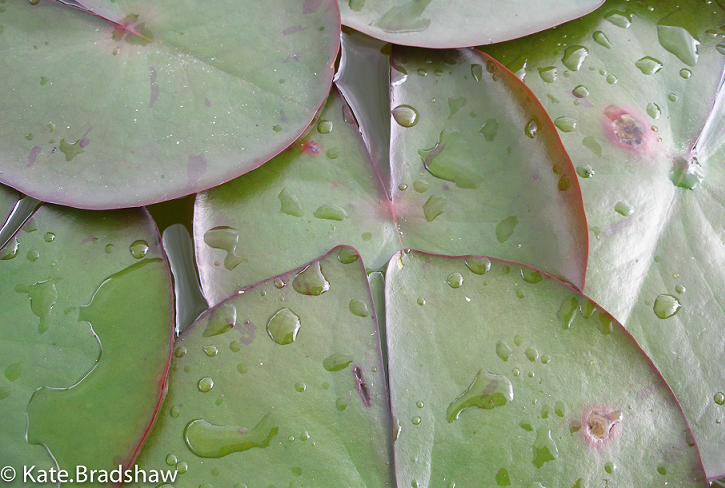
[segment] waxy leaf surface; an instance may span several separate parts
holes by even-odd
[[[725,373],[719,362],[725,353],[725,330],[722,322],[725,292],[725,258],[723,206],[725,202],[724,133],[722,74],[725,66],[725,45],[721,27],[725,22],[725,9],[713,2],[658,2],[650,6],[622,1],[609,3],[600,11],[557,29],[489,49],[502,62],[520,74],[544,104],[562,133],[561,138],[580,175],[584,202],[591,233],[589,270],[586,291],[625,325],[671,385],[691,425],[709,477],[724,475],[725,409],[718,401],[725,389]]]
[[[434,59],[431,69],[446,66],[445,75],[427,85],[414,69],[405,82],[393,87],[394,97],[418,108],[420,121],[412,128],[403,128],[393,119],[391,171],[392,203],[388,198],[346,105],[334,90],[313,131],[275,159],[251,173],[198,196],[195,210],[194,237],[202,284],[207,299],[214,305],[240,287],[279,273],[342,243],[358,248],[370,270],[382,267],[394,252],[406,246],[447,254],[486,252],[536,265],[582,288],[586,263],[585,222],[573,167],[561,147],[554,127],[535,99],[520,82],[491,59],[471,51],[394,53],[394,59],[407,55],[413,65],[427,55]],[[480,131],[486,117],[498,116],[502,123],[495,142],[489,142]],[[466,96],[467,106],[454,116],[449,109],[448,95]],[[487,78],[474,78],[475,67],[490,66],[500,71],[497,83],[483,67]],[[534,138],[525,132],[536,123]],[[515,85],[506,89],[504,81]]]
[[[364,268],[355,250],[348,247],[339,247],[309,265],[249,287],[210,310],[177,340],[169,378],[169,392],[154,428],[138,459],[138,466],[147,469],[178,469],[175,487],[222,486],[394,486],[390,413],[375,315]]]
[[[494,43],[519,37],[551,27],[586,14],[602,4],[603,0],[563,0],[545,3],[534,0],[511,2],[500,0],[480,0],[476,1],[462,0],[445,1],[439,0],[340,0],[342,23],[370,36],[395,44],[435,48],[452,48]]]
[[[116,211],[101,214],[46,205],[41,207],[5,249],[0,264],[0,308],[3,312],[0,336],[0,412],[2,418],[0,457],[19,474],[14,483],[21,486],[23,467],[35,465],[37,470],[59,467],[75,475],[76,464],[99,470],[117,469],[118,465],[129,466],[155,415],[161,399],[170,356],[173,327],[172,293],[169,272],[161,250],[158,234],[147,212],[143,210]]]
[[[328,94],[339,37],[338,7],[334,0],[227,2],[118,0],[114,2],[87,0],[80,3],[88,11],[45,0],[38,2],[12,2],[4,5],[1,41],[0,79],[8,94],[0,102],[0,181],[41,200],[86,208],[115,208],[141,205],[187,195],[232,179],[264,163],[295,140],[303,131]]]
[[[480,257],[450,258],[411,251],[397,254],[388,265],[386,280],[387,337],[392,411],[396,428],[395,459],[398,486],[515,486],[519,487],[562,486],[707,486],[700,460],[683,415],[670,389],[631,337],[613,318],[585,297],[545,275],[518,264]]]

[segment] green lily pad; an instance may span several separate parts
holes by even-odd
[[[334,91],[330,97],[315,130],[263,167],[224,185],[198,195],[195,209],[194,238],[203,291],[211,304],[217,303],[240,287],[279,273],[343,243],[356,247],[370,269],[382,268],[395,251],[408,247],[449,254],[486,251],[504,258],[532,263],[579,286],[583,286],[586,257],[585,223],[574,170],[562,149],[553,126],[534,98],[514,76],[505,74],[499,64],[472,51],[427,53],[455,73],[444,78],[448,90],[469,94],[470,101],[459,117],[451,117],[447,103],[440,99],[441,111],[422,102],[428,85],[419,86],[414,69],[406,82],[393,88],[395,98],[405,96],[421,111],[421,121],[412,129],[394,128],[391,175],[394,194],[392,204],[370,160],[348,108]],[[481,134],[482,118],[503,112],[510,115],[498,115],[502,124],[495,142],[489,144]],[[479,83],[471,74],[472,62],[501,69],[499,82],[492,82],[489,71]],[[538,125],[534,139],[525,130],[533,119]],[[484,156],[488,154],[507,154],[504,163]],[[440,135],[449,148],[435,158],[430,151],[441,152]],[[516,84],[516,91],[506,91],[502,80]],[[462,157],[462,167],[450,162]],[[489,89],[491,98],[479,97]],[[434,160],[426,171],[426,160]],[[472,119],[471,111],[481,114]],[[401,61],[394,65],[403,70]]]
[[[33,475],[37,482],[40,471],[54,467],[67,470],[74,479],[77,465],[98,470],[116,469],[120,465],[129,466],[153,419],[161,399],[170,354],[173,329],[172,293],[168,268],[163,257],[157,231],[147,212],[140,210],[117,211],[100,214],[45,205],[36,212],[10,244],[14,249],[13,256],[0,260],[0,308],[3,312],[0,343],[0,413],[3,419],[0,447],[0,458],[20,474],[14,483],[23,486],[23,466],[37,466]]]
[[[158,420],[139,457],[137,467],[149,471],[176,470],[175,487],[190,486],[394,486],[390,413],[375,316],[364,267],[352,248],[339,247],[309,265],[247,288],[209,311],[177,340],[169,377],[169,391]],[[318,283],[325,283],[324,291],[316,292]]]
[[[10,215],[19,197],[19,194],[11,188],[1,185],[0,186],[0,222],[4,223]],[[0,224],[0,228],[3,226]],[[0,245],[2,245],[1,241]]]
[[[650,6],[621,1],[607,4],[602,10],[560,28],[489,49],[502,63],[519,72],[560,126],[562,141],[577,167],[591,233],[587,293],[623,322],[671,385],[691,425],[709,477],[725,475],[723,407],[714,400],[725,386],[725,373],[719,364],[725,345],[725,331],[721,323],[725,283],[721,271],[725,265],[723,206],[725,200],[723,162],[723,92],[721,74],[725,65],[725,45],[721,27],[725,22],[725,11],[720,4],[693,2],[658,2]]]
[[[86,208],[117,208],[146,204],[190,194],[221,183],[257,167],[294,141],[304,130],[324,100],[329,89],[340,32],[337,4],[332,0],[297,2],[224,2],[211,5],[197,0],[169,1],[89,0],[82,3],[89,12],[46,0],[38,2],[17,2],[4,5],[0,50],[11,54],[3,59],[1,83],[14,93],[0,101],[1,182],[44,201]],[[90,66],[93,76],[78,76]]]
[[[569,287],[518,264],[473,256],[454,258],[409,251],[394,256],[386,271],[386,300],[391,402],[395,425],[399,426],[395,446],[396,478],[400,486],[653,486],[657,485],[708,486],[684,416],[668,386],[629,334],[608,314]]]
[[[514,3],[498,0],[481,1],[387,0],[340,0],[340,7],[343,23],[368,35],[385,41],[403,45],[437,48],[452,48],[494,43],[519,37],[548,28],[589,13],[601,4],[600,0],[577,1],[573,0],[562,0],[551,3],[543,3],[535,1],[521,1]]]

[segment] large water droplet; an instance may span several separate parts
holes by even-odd
[[[204,393],[208,392],[213,388],[214,384],[212,378],[206,377],[199,379],[197,386],[199,391],[204,392]]]
[[[431,196],[422,207],[427,222],[431,222],[435,220],[438,216],[444,212],[444,209],[447,203],[446,197],[442,196]]]
[[[349,355],[340,353],[336,353],[328,357],[323,360],[323,365],[324,369],[331,372],[340,371],[348,367],[351,362],[353,361],[353,357]]]
[[[551,431],[543,425],[537,429],[537,437],[532,447],[533,449],[533,457],[532,462],[537,468],[541,468],[545,462],[554,460],[558,458],[558,448],[551,436]]]
[[[530,347],[525,350],[525,354],[527,357],[529,361],[534,362],[539,358],[539,354],[537,350],[532,347]]]
[[[315,296],[321,295],[329,290],[330,284],[327,280],[322,271],[319,261],[315,261],[295,276],[292,285],[295,291],[301,294]]]
[[[210,337],[222,334],[228,331],[236,324],[237,314],[236,307],[230,303],[226,303],[216,308],[210,313],[206,328],[202,334],[203,337]]]
[[[141,259],[141,258],[145,257],[149,249],[147,242],[142,240],[137,240],[132,243],[130,247],[130,251],[133,257],[137,259]]]
[[[408,105],[399,105],[392,110],[392,114],[397,123],[402,126],[407,128],[412,127],[417,123],[419,115],[417,111],[412,106]]]
[[[226,226],[219,226],[210,229],[204,233],[204,242],[209,246],[216,249],[220,249],[226,251],[227,255],[224,261],[224,266],[227,270],[231,270],[241,263],[249,260],[241,257],[237,254],[237,249],[239,238],[239,232],[234,228]]]
[[[333,127],[333,123],[331,121],[327,120],[322,120],[318,123],[317,128],[318,132],[322,134],[328,134],[332,131]]]
[[[568,68],[573,71],[578,71],[581,67],[589,52],[584,46],[576,45],[572,45],[567,48],[562,59],[562,63]]]
[[[511,348],[507,343],[499,340],[496,344],[496,353],[503,361],[507,362],[512,353],[513,352]]]
[[[535,138],[538,130],[538,123],[536,119],[532,119],[527,122],[527,123],[524,129],[525,134],[530,138]]]
[[[287,308],[282,308],[273,315],[269,320],[267,324],[267,331],[271,338],[279,345],[285,345],[294,342],[301,326],[300,319],[294,312]]]
[[[451,402],[447,410],[447,420],[450,423],[457,419],[463,410],[474,407],[482,409],[489,410],[504,405],[508,402],[513,401],[514,394],[512,384],[505,376],[492,374],[481,370],[477,374],[471,385],[455,400]]]
[[[578,98],[584,98],[588,96],[590,92],[589,91],[587,87],[583,85],[579,85],[573,89],[572,92],[573,95]]]
[[[643,57],[635,62],[635,66],[645,75],[651,75],[656,73],[660,71],[663,66],[662,62],[652,57],[647,56]]]
[[[288,192],[286,188],[279,193],[278,197],[281,204],[280,213],[285,213],[285,214],[297,217],[302,217],[303,213],[301,205],[297,197],[294,195]]]
[[[577,121],[569,117],[563,116],[558,118],[553,122],[557,128],[563,132],[571,132],[575,130],[577,126]]]
[[[355,315],[361,317],[368,317],[370,314],[369,310],[367,306],[363,301],[356,299],[352,299],[349,303],[349,310]]]
[[[568,297],[563,300],[557,313],[557,316],[561,322],[564,329],[569,329],[571,326],[578,310],[578,301],[576,297],[572,296],[573,297]]]
[[[469,270],[475,274],[482,275],[489,271],[491,267],[491,263],[490,259],[484,256],[467,256],[465,259],[465,263]]]
[[[631,25],[632,19],[633,14],[629,12],[611,11],[605,15],[605,19],[617,26],[623,28],[627,28]]]
[[[327,205],[320,206],[313,214],[316,218],[323,219],[342,221],[347,218],[347,214],[345,210],[341,207],[337,205],[333,204],[325,204]]]
[[[698,47],[700,43],[696,38],[696,32],[694,28],[693,13],[684,10],[680,10],[671,14],[660,20],[657,27],[658,37],[659,41],[663,48],[675,55],[684,63],[690,66],[695,66],[698,59]]]
[[[681,307],[679,300],[675,296],[663,294],[657,297],[654,304],[654,313],[661,319],[666,319],[676,315]]]
[[[725,405],[725,393],[721,392],[717,392],[719,393],[715,394],[714,399],[715,403],[719,405]]]
[[[463,280],[464,282],[463,276],[459,273],[455,272],[457,273],[452,273],[448,276],[447,281],[447,282],[451,288],[460,288],[463,284]]]
[[[547,67],[538,69],[540,76],[544,82],[549,83],[553,83],[556,79],[557,75],[557,71],[555,67],[551,66]]]
[[[613,48],[609,40],[605,34],[601,31],[595,31],[593,35],[593,39],[599,44],[604,47],[608,49],[609,49]]]
[[[201,458],[220,458],[234,452],[241,452],[255,447],[260,448],[269,447],[270,441],[278,434],[278,428],[272,414],[267,414],[261,420],[251,431],[239,426],[222,426],[214,425],[200,419],[190,422],[184,430],[184,439],[190,451]]]

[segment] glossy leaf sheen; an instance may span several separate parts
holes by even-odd
[[[560,136],[580,173],[583,197],[591,232],[587,293],[625,324],[667,379],[684,410],[700,448],[708,477],[725,474],[723,409],[712,399],[725,385],[725,375],[719,361],[725,352],[725,332],[721,323],[725,283],[721,271],[725,265],[725,249],[721,237],[723,230],[724,179],[722,74],[725,62],[721,25],[725,22],[725,12],[719,5],[696,2],[658,2],[654,8],[621,1],[559,29],[489,49],[498,59],[515,69],[525,63],[525,81],[543,101],[552,117],[566,117],[579,121],[575,130]],[[571,46],[555,47],[562,42],[578,45],[588,53],[577,71],[567,69],[563,60]],[[556,80],[550,83],[538,74],[552,66],[559,72]],[[580,86],[588,87],[588,97],[576,98],[572,94]],[[624,119],[631,122],[631,132],[614,130]],[[657,61],[657,69],[643,69],[645,58]]]
[[[156,425],[139,458],[138,465],[146,469],[179,469],[182,462],[187,470],[173,484],[177,487],[197,487],[201,484],[263,486],[339,486],[393,486],[390,415],[376,322],[365,273],[360,259],[344,264],[338,257],[339,251],[349,256],[350,248],[336,248],[306,269],[318,266],[330,287],[320,295],[300,293],[291,284],[304,268],[297,269],[253,286],[233,296],[200,318],[177,342],[169,379],[169,392]],[[299,317],[299,330],[294,341],[284,344],[274,342],[265,328],[282,309]],[[206,338],[204,332],[219,311],[228,316],[231,309],[237,310],[234,325],[224,333]],[[368,318],[352,313],[348,305],[356,299],[372,312]],[[211,379],[214,385],[206,391],[199,380]]]
[[[394,252],[406,246],[443,253],[486,252],[535,264],[582,287],[587,253],[583,211],[576,190],[576,176],[545,113],[520,84],[510,91],[503,87],[503,80],[517,84],[517,80],[492,61],[472,51],[442,53],[436,62],[446,66],[455,76],[446,74],[445,87],[470,96],[469,106],[452,119],[447,104],[442,109],[422,103],[424,89],[413,80],[394,87],[395,97],[407,96],[421,108],[421,120],[413,132],[394,127],[392,185],[396,190],[391,204],[374,170],[355,125],[345,122],[344,111],[349,110],[333,91],[316,129],[278,157],[252,173],[199,195],[195,208],[194,237],[203,290],[210,303],[217,303],[238,288],[254,281],[256,277],[273,275],[298,264],[304,256],[311,258],[342,242],[358,249],[370,269],[381,268]],[[420,151],[432,149],[443,130],[454,134],[461,157],[461,162],[474,176],[478,189],[427,174]],[[481,117],[500,112],[508,114],[495,143],[488,143],[480,133]],[[471,62],[493,65],[501,70],[499,82],[475,81],[471,74]],[[504,240],[498,224],[518,215],[517,225]],[[528,119],[539,120],[538,134],[533,142],[524,132]],[[504,164],[485,157],[490,152],[507,154]],[[490,85],[492,101],[479,101]],[[444,151],[438,161],[459,157]],[[482,114],[477,118],[469,117],[472,110]],[[422,190],[417,181],[425,181],[427,190]],[[483,225],[467,224],[470,217]],[[512,149],[522,143],[528,150]],[[563,191],[559,185],[561,180],[568,182]],[[440,197],[430,204],[431,196]]]
[[[705,487],[706,483],[695,445],[686,443],[687,425],[671,391],[629,334],[606,313],[596,311],[587,318],[579,311],[566,330],[558,316],[561,302],[571,299],[584,311],[594,303],[548,276],[536,283],[528,283],[521,274],[530,270],[518,264],[493,260],[490,270],[483,274],[473,273],[466,263],[472,259],[432,256],[413,251],[396,254],[387,268],[386,297],[391,398],[394,421],[400,428],[394,448],[398,486],[506,486],[600,486],[603,480],[621,486],[653,486],[659,484]],[[447,280],[453,273],[462,276],[462,285],[454,289]],[[508,356],[500,355],[497,343],[505,343],[511,351]]]
[[[87,0],[82,4],[94,14],[45,0],[36,5],[15,1],[4,6],[0,51],[7,53],[0,62],[2,85],[13,91],[0,102],[1,181],[44,201],[89,208],[111,208],[147,204],[192,193],[221,183],[257,167],[295,140],[302,132],[326,96],[330,84],[339,36],[338,10],[334,0],[299,2],[224,2],[211,5],[195,0],[152,2],[137,0]],[[92,66],[93,77],[79,75]]]
[[[601,4],[601,0],[565,0],[552,3],[543,3],[535,0],[512,3],[501,0],[476,1],[460,0],[449,1],[433,0],[340,0],[342,23],[373,37],[396,44],[436,48],[463,47],[504,41],[542,30],[589,13]]]
[[[109,212],[105,215],[45,205],[29,220],[16,238],[18,251],[14,257],[0,261],[0,307],[3,311],[0,370],[5,373],[1,386],[0,413],[3,419],[0,452],[5,463],[18,469],[25,465],[45,469],[55,464],[48,455],[48,450],[62,470],[74,471],[78,464],[94,469],[115,469],[119,464],[129,466],[152,421],[161,398],[170,352],[173,324],[170,279],[168,269],[162,257],[158,235],[147,213],[141,210]],[[148,243],[148,250],[143,258],[135,258],[128,249],[137,239]],[[100,433],[109,441],[98,443]],[[29,441],[26,441],[26,411]]]

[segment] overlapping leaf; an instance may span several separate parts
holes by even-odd
[[[514,3],[498,0],[478,1],[458,0],[450,1],[416,0],[340,0],[340,6],[343,23],[370,36],[396,44],[436,48],[454,48],[494,43],[519,37],[557,25],[590,12],[603,3],[602,0],[566,0],[554,2],[520,1]]]
[[[57,466],[75,475],[76,464],[99,470],[110,470],[131,462],[153,419],[162,394],[169,359],[173,326],[171,285],[167,266],[161,252],[158,234],[147,213],[141,210],[109,212],[102,214],[67,209],[46,205],[40,209],[3,251],[3,259],[0,263],[0,308],[3,312],[0,339],[0,412],[3,418],[0,447],[2,462],[22,474],[24,466],[36,466],[37,471]],[[24,481],[19,475],[15,482],[18,487]]]
[[[603,10],[553,31],[489,49],[497,58],[519,73],[540,98],[562,132],[562,139],[581,177],[583,196],[591,233],[587,293],[602,304],[628,328],[662,372],[682,404],[703,455],[706,470],[711,477],[725,473],[723,407],[725,375],[718,362],[725,352],[725,331],[722,326],[725,286],[721,271],[725,265],[723,206],[725,201],[723,163],[722,73],[725,66],[725,46],[721,27],[725,21],[725,12],[719,4],[694,2],[659,2],[651,7],[622,1],[608,4]]]
[[[219,184],[257,167],[298,138],[328,94],[339,37],[338,9],[335,0],[244,2],[157,1],[119,0],[112,2],[89,0],[79,3],[90,12],[44,0],[37,2],[14,2],[3,5],[3,29],[0,38],[2,84],[8,92],[0,103],[0,180],[40,200],[86,208],[114,208],[142,205],[185,195]]]
[[[250,174],[199,195],[195,212],[194,237],[202,284],[208,300],[214,305],[241,286],[279,273],[342,243],[358,248],[371,270],[381,267],[395,251],[407,246],[447,254],[485,252],[534,264],[581,287],[586,263],[586,237],[574,169],[563,151],[552,124],[534,98],[517,79],[493,61],[472,51],[428,52],[419,51],[394,54],[396,70],[408,70],[407,80],[394,86],[394,99],[417,107],[416,120],[405,128],[394,122],[391,164],[393,199],[389,201],[360,138],[346,106],[333,92],[315,130],[281,155]],[[494,142],[480,132],[489,118],[498,117],[501,125]],[[453,114],[449,94],[464,97],[465,108]],[[429,79],[417,74],[417,64],[425,63],[425,56],[431,56]]]

